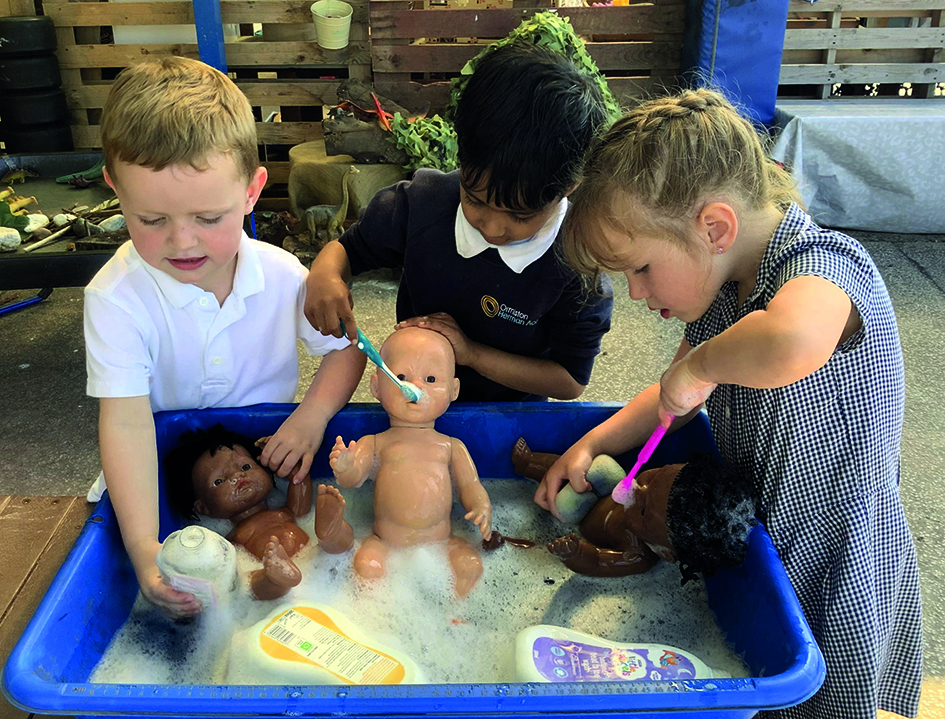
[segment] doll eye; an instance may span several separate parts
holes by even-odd
[[[221,478],[217,478],[219,479],[214,480],[213,485],[216,486],[223,484],[224,480]]]
[[[397,377],[399,380],[404,381],[406,380],[406,378],[405,374],[398,374]]]
[[[432,384],[436,382],[436,377],[431,375],[426,377],[426,381],[428,384]]]
[[[251,469],[251,465],[247,463],[247,464],[242,465],[241,469],[243,470],[241,471],[248,471]]]

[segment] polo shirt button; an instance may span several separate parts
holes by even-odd
[[[222,364],[223,361],[221,357],[214,357],[212,361],[214,365],[218,365]]]
[[[199,305],[203,307],[207,306],[208,304],[208,299],[205,297],[201,297],[199,300]]]

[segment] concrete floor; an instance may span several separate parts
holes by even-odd
[[[3,460],[0,475],[0,495],[83,495],[99,469],[96,439],[97,404],[85,395],[85,372],[82,330],[82,289],[56,289],[48,300],[0,319],[0,434]],[[942,556],[945,545],[945,415],[939,395],[945,380],[945,236],[903,236],[856,232],[874,257],[886,280],[897,311],[906,363],[907,400],[902,449],[902,496],[917,544],[921,571],[925,615],[926,675],[945,678],[945,561]],[[606,337],[590,383],[582,401],[624,401],[658,377],[676,349],[683,330],[681,323],[656,320],[641,303],[631,303],[627,297],[625,280],[617,276],[614,327]],[[389,276],[355,281],[354,295],[360,327],[374,340],[383,340],[393,326],[395,283]],[[372,401],[363,380],[354,400]],[[306,358],[303,376],[309,373],[314,363]],[[0,302],[5,302],[10,293],[0,291]],[[20,291],[19,300],[34,294]]]

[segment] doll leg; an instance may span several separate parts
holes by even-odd
[[[531,451],[524,438],[519,438],[513,448],[511,455],[514,471],[521,476],[540,482],[549,468],[553,465],[560,455],[548,453],[537,453]]]
[[[341,553],[347,551],[353,545],[353,530],[351,526],[344,518],[346,503],[339,490],[334,486],[318,485],[315,509],[315,531],[321,549],[329,553]]]
[[[262,557],[263,568],[252,572],[250,580],[253,594],[257,599],[268,600],[283,596],[293,587],[299,584],[302,576],[300,571],[288,555],[276,536],[271,536]]]
[[[455,577],[457,595],[463,599],[475,585],[482,574],[483,568],[480,555],[470,544],[463,539],[457,537],[453,537],[449,540],[448,551],[449,560]]]
[[[645,545],[625,551],[600,548],[572,533],[566,536],[553,540],[546,545],[550,553],[559,558],[570,570],[583,575],[601,577],[618,577],[644,573],[657,563],[658,559]]]
[[[354,569],[359,576],[369,579],[375,579],[384,576],[386,569],[386,561],[389,549],[377,536],[372,534],[363,540],[354,557]]]

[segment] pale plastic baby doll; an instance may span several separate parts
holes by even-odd
[[[480,553],[463,538],[453,536],[450,518],[454,486],[468,518],[477,526],[486,541],[491,537],[491,503],[465,445],[460,440],[437,432],[433,425],[459,393],[459,380],[455,378],[455,361],[451,344],[442,334],[426,329],[411,327],[395,331],[383,344],[381,354],[389,368],[402,380],[415,384],[424,394],[416,404],[406,399],[393,381],[379,371],[370,378],[371,391],[390,416],[391,428],[381,433],[363,437],[346,445],[339,435],[330,454],[330,464],[340,487],[358,487],[369,477],[375,480],[373,534],[363,540],[354,557],[355,571],[365,579],[384,576],[389,548],[446,541],[458,597],[465,597],[483,574]]]

